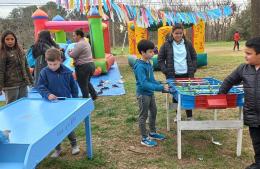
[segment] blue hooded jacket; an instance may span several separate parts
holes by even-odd
[[[134,70],[136,81],[136,87],[137,85],[136,91],[137,95],[145,95],[149,96],[153,95],[154,91],[161,91],[164,89],[163,85],[156,81],[154,77],[153,70],[152,66],[148,60],[148,62],[142,61],[144,60],[137,59],[134,65]]]
[[[61,64],[60,69],[59,67],[58,71],[53,71],[47,67],[46,67],[41,70],[39,78],[37,84],[37,88],[39,92],[43,98],[48,99],[49,94],[53,94],[58,97],[63,97],[72,98],[70,97],[77,98],[78,96],[78,87],[72,75],[72,71],[68,68],[65,66]]]

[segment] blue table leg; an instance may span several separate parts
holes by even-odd
[[[86,117],[85,122],[85,127],[86,137],[87,155],[89,159],[92,159],[93,155],[92,142],[91,126],[91,120],[90,115]]]

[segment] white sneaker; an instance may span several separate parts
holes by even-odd
[[[58,158],[60,155],[62,151],[60,150],[55,150],[51,155],[50,157],[53,158]]]
[[[194,121],[193,117],[187,117],[187,121]]]
[[[177,117],[174,118],[174,123],[177,123]]]
[[[79,146],[75,146],[73,147],[72,148],[72,155],[76,155],[80,153],[80,151]]]

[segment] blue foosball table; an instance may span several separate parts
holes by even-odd
[[[166,81],[169,86],[170,93],[166,94],[166,102],[167,124],[167,130],[170,131],[170,115],[169,110],[172,109],[177,110],[176,120],[177,124],[177,147],[178,159],[181,159],[181,132],[184,130],[207,130],[230,129],[237,129],[237,156],[241,155],[242,138],[243,126],[243,116],[242,109],[244,101],[244,93],[242,88],[236,87],[231,88],[228,94],[218,94],[219,88],[222,82],[213,78],[178,78]],[[208,120],[198,121],[195,119],[191,121],[182,120],[181,115],[182,110],[191,110],[194,109],[212,109],[214,113],[214,120]],[[234,120],[217,120],[217,113],[219,109],[225,109],[228,108],[238,108],[239,118]],[[173,103],[171,98],[174,98],[178,103]]]

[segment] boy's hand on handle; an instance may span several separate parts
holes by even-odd
[[[164,88],[164,90],[168,91],[169,90],[169,86],[167,85],[165,85]]]
[[[169,89],[168,85],[165,85],[163,91],[162,89],[162,93],[169,93]]]
[[[48,100],[56,100],[57,98],[58,97],[52,94],[51,93],[48,97]]]

